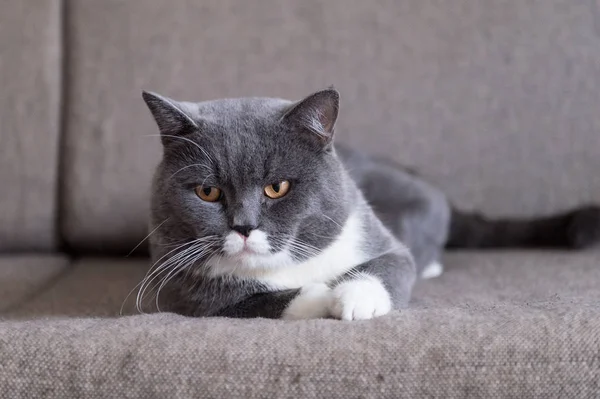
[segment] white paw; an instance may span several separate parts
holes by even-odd
[[[331,289],[325,284],[312,284],[302,288],[299,294],[289,303],[282,316],[282,319],[289,320],[312,319],[329,317],[329,310],[333,298]]]
[[[342,320],[365,320],[386,314],[391,311],[392,305],[390,295],[378,278],[364,273],[355,279],[348,281],[342,283],[333,289],[333,299],[330,311],[332,316]]]
[[[434,261],[428,265],[424,268],[421,274],[421,279],[426,279],[438,277],[443,273],[443,266],[440,262]]]

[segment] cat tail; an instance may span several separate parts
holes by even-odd
[[[583,249],[594,245],[600,242],[600,206],[586,206],[577,208],[561,213],[545,217],[523,219],[497,218],[499,219],[489,218],[480,214],[461,211],[456,209],[452,209],[449,238],[446,245],[448,249],[461,248],[467,249],[484,248],[530,248]]]

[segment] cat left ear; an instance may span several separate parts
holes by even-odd
[[[312,94],[292,106],[286,113],[282,119],[288,123],[297,128],[308,131],[314,135],[319,141],[322,146],[327,147],[332,143],[335,123],[337,119],[339,106],[339,92],[331,87]]]
[[[190,103],[184,103],[176,101],[152,92],[143,91],[142,96],[145,102],[153,116],[157,124],[162,137],[163,146],[172,140],[172,136],[183,136],[191,133],[199,129],[199,125],[191,116]]]

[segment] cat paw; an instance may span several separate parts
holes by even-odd
[[[421,273],[421,278],[423,279],[427,279],[439,277],[443,272],[444,269],[442,264],[437,261],[434,261],[425,267]]]
[[[600,206],[588,206],[573,212],[568,225],[567,236],[568,241],[571,247],[577,249],[582,249],[590,247],[596,244],[600,243]]]
[[[330,316],[329,311],[333,299],[332,290],[325,284],[318,284],[310,285],[303,287],[298,295],[289,303],[282,316],[283,320],[296,320],[309,319],[326,318]]]
[[[330,310],[332,316],[342,320],[365,320],[384,315],[391,311],[392,305],[390,295],[378,278],[365,274],[355,279],[341,283],[333,289],[333,299]]]

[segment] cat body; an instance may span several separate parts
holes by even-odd
[[[159,127],[164,152],[153,181],[150,245],[153,265],[142,285],[138,300],[154,288],[162,297],[155,300],[161,309],[194,316],[261,317],[295,319],[331,317],[347,320],[368,319],[407,305],[417,276],[431,277],[441,273],[440,255],[445,246],[461,247],[526,246],[582,246],[596,242],[600,236],[600,210],[595,206],[551,218],[528,221],[490,221],[480,216],[454,211],[443,193],[403,167],[333,143],[334,128],[338,113],[339,95],[333,88],[315,93],[298,102],[267,98],[226,99],[199,103],[178,102],[152,93],[144,93],[144,98]]]

